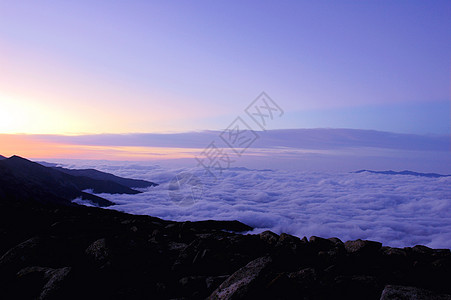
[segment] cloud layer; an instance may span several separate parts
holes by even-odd
[[[170,169],[148,164],[132,164],[113,162],[78,162],[69,167],[92,167],[121,176],[150,180],[160,183],[160,186],[152,188],[139,195],[99,195],[119,204],[111,208],[130,213],[150,215],[162,218],[180,221],[213,219],[220,220],[238,220],[256,228],[254,232],[269,230],[279,233],[286,232],[300,237],[315,235],[326,237],[336,236],[343,240],[358,239],[368,239],[380,241],[385,245],[401,247],[422,244],[436,248],[451,248],[451,178],[429,178],[410,176],[363,173],[303,172],[288,170],[254,170],[243,168],[232,168],[224,171],[218,180],[204,174],[201,169]],[[201,197],[195,196],[194,204],[169,196],[168,185],[175,175],[186,171],[196,174],[201,181],[202,189]],[[184,195],[190,197],[190,186],[185,184]]]

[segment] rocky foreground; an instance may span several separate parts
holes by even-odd
[[[336,238],[327,239],[314,237],[300,239],[290,235],[267,232],[257,235],[244,235],[232,232],[247,231],[252,228],[238,222],[172,222],[146,216],[136,216],[105,209],[76,206],[57,206],[6,201],[0,202],[0,299],[107,299],[112,298],[129,299],[154,298],[171,299],[416,299],[451,299],[451,255],[449,249],[436,250],[421,246],[403,249],[383,247],[377,242],[360,240],[343,242]]]

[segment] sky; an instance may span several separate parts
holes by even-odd
[[[0,134],[40,134],[71,135],[103,133],[165,133],[225,129],[263,90],[284,110],[284,116],[271,124],[271,129],[302,128],[341,128],[370,129],[400,133],[450,135],[451,1],[139,1],[6,1],[0,0]]]

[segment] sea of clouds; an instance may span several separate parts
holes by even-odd
[[[169,147],[181,152],[182,159],[160,159],[148,162],[84,160],[57,160],[51,161],[70,168],[93,168],[124,177],[149,180],[160,184],[137,195],[99,195],[116,203],[110,208],[134,214],[144,214],[175,221],[218,220],[238,220],[255,228],[254,233],[269,230],[278,233],[284,232],[301,237],[306,236],[337,237],[343,240],[366,239],[381,241],[386,245],[401,247],[421,244],[436,248],[451,248],[451,177],[431,178],[406,175],[391,175],[353,172],[361,169],[430,172],[451,174],[451,159],[448,136],[400,134],[367,130],[343,129],[295,129],[258,132],[260,138],[240,156],[230,154],[234,162],[221,173],[216,180],[197,167],[198,163],[192,156],[193,150],[200,151],[213,141],[220,147],[226,147],[218,137],[219,132],[209,131],[175,134],[142,134],[65,137],[67,143],[101,147],[110,146]],[[122,157],[134,157],[134,153],[124,152]],[[184,182],[185,178],[191,178],[194,186]],[[61,140],[61,136],[44,138]],[[184,178],[183,173],[196,175]],[[132,148],[136,151],[145,150]]]
[[[170,220],[183,221],[191,221],[211,219],[220,220],[238,220],[255,228],[254,233],[270,230],[279,234],[283,232],[301,237],[306,236],[337,237],[343,240],[365,239],[381,241],[386,246],[402,247],[420,244],[436,248],[451,248],[451,177],[431,178],[413,176],[342,172],[324,172],[266,169],[228,168],[216,179],[208,175],[200,168],[169,168],[150,163],[126,163],[99,161],[74,161],[62,165],[67,167],[78,168],[92,167],[121,176],[148,180],[161,184],[136,195],[99,195],[118,204],[109,208],[129,213],[148,215]],[[169,186],[176,175],[184,172],[195,175],[202,184],[195,184],[192,195],[189,183],[175,196],[169,192]],[[179,198],[181,192],[187,198]]]

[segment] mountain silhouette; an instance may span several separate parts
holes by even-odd
[[[132,179],[119,177],[112,174],[107,173],[103,172],[93,169],[70,169],[59,167],[52,167],[53,169],[73,176],[82,177],[86,177],[97,180],[101,180],[114,182],[123,186],[131,188],[145,188],[159,185],[150,181]]]
[[[72,205],[72,201],[76,198],[80,198],[91,201],[95,205],[103,207],[113,205],[113,202],[83,191],[91,188],[94,193],[125,194],[138,194],[140,192],[113,181],[96,179],[84,176],[74,176],[60,171],[53,168],[46,167],[18,156],[13,156],[6,159],[0,160],[0,198],[14,199],[18,201],[38,202],[45,204],[61,204]]]
[[[361,170],[353,172],[356,173],[361,173],[365,172],[377,174],[394,175],[407,175],[425,177],[433,178],[446,177],[450,177],[451,175],[445,175],[434,173],[423,173],[410,171],[406,170],[402,171],[394,171],[390,170],[386,171],[380,171],[364,170]]]

